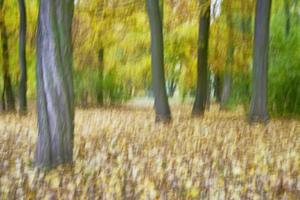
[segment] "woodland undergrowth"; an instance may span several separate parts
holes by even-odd
[[[168,124],[156,124],[152,108],[138,108],[130,107],[76,110],[75,124],[74,163],[69,166],[61,166],[54,170],[48,171],[39,171],[35,169],[33,163],[37,130],[36,125],[36,114],[30,114],[26,117],[10,114],[0,116],[0,199],[130,199],[297,199],[300,195],[300,122],[296,120],[278,119],[272,120],[266,125],[249,125],[245,119],[245,115],[242,111],[230,112],[221,111],[215,106],[201,119],[190,118],[190,106],[173,106],[173,121]]]

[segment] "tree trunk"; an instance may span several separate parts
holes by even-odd
[[[214,90],[214,94],[216,103],[220,104],[221,103],[222,87],[222,83],[221,79],[220,70],[216,70],[214,74],[214,80],[213,84]],[[217,29],[216,38],[214,49],[215,53],[214,59],[218,60],[218,53],[219,39],[218,39],[220,35],[219,33],[220,33],[219,29]],[[216,6],[216,2],[215,5],[213,6]],[[214,9],[216,9],[215,7]]]
[[[172,78],[169,83],[168,85],[168,89],[169,97],[173,97],[176,90],[177,85],[176,82],[175,78]]]
[[[20,22],[19,49],[20,71],[19,90],[19,110],[21,114],[26,114],[27,110],[27,100],[26,96],[27,86],[27,76],[26,57],[26,30],[27,26],[26,19],[26,9],[24,0],[19,0]]]
[[[228,102],[230,97],[231,85],[232,81],[231,72],[229,71],[227,72],[225,72],[224,76],[222,92],[221,99],[221,109],[225,109],[226,106]]]
[[[166,122],[170,120],[171,116],[166,90],[165,84],[164,67],[164,55],[162,23],[160,11],[159,6],[159,0],[147,0],[147,9],[149,18],[151,33],[151,51],[152,57],[151,55],[152,69],[152,86],[155,98],[156,122]]]
[[[215,75],[214,86],[214,90],[216,101],[217,103],[221,103],[221,94],[222,90],[221,88],[222,86],[220,74],[217,72]]]
[[[288,37],[290,32],[291,24],[290,8],[290,0],[284,0],[285,10],[286,22],[285,31],[286,37]]]
[[[8,38],[6,26],[5,21],[5,14],[3,6],[4,4],[4,0],[0,0],[0,8],[1,12],[0,21],[1,39],[2,43],[2,60],[3,68],[2,66],[3,77],[4,83],[3,81],[2,106],[3,110],[12,111],[16,110],[15,109],[15,100],[12,87],[10,74],[9,73],[9,55],[8,42]]]
[[[73,0],[41,0],[39,7],[37,42],[37,86],[38,120],[38,134],[36,150],[35,165],[39,168],[51,168],[61,164],[72,162],[73,152],[74,116],[74,102],[72,68],[72,48],[71,44],[72,38],[71,32],[74,4]]]
[[[203,12],[200,13],[199,28],[198,51],[198,64],[197,83],[196,96],[195,101],[193,106],[192,115],[195,116],[202,116],[204,113],[206,105],[207,98],[208,84],[208,47],[209,39],[210,17],[210,5],[207,0],[202,0],[200,1],[201,7]]]
[[[228,41],[227,48],[227,57],[226,61],[225,68],[224,76],[222,93],[221,100],[221,109],[224,109],[228,103],[230,97],[232,81],[232,71],[233,65],[234,47],[234,43],[233,39],[234,35],[233,26],[233,20],[231,12],[232,12],[231,5],[229,2],[227,9],[227,17],[226,15],[228,33],[227,38],[227,43]]]
[[[207,93],[206,108],[208,110],[210,109],[211,101],[211,87],[212,89],[211,84],[211,73],[209,70],[208,75],[208,82]]]
[[[164,25],[164,0],[159,0],[159,6],[161,18],[162,24],[162,28]]]
[[[99,65],[99,84],[97,90],[98,88],[97,95],[97,103],[102,106],[104,103],[103,85],[103,81],[104,77],[103,78],[104,68],[104,50],[105,49],[101,48],[100,47],[98,55]]]
[[[267,101],[267,87],[268,65],[269,27],[270,25],[271,3],[271,0],[257,0],[256,10],[255,27],[253,61],[253,66],[252,95],[250,109],[250,113],[249,118],[250,122],[265,122],[268,120]]]
[[[296,21],[295,19],[296,23],[297,24],[299,25],[300,21],[300,16],[298,13],[296,16]],[[299,1],[298,0],[294,0],[293,3],[295,8],[298,8]]]

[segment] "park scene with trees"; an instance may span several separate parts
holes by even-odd
[[[300,2],[296,0],[273,1],[269,0],[0,0],[0,199],[145,199],[149,200],[206,199],[300,199]]]

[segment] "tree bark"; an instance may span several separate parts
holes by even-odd
[[[225,69],[223,82],[223,86],[221,100],[221,109],[224,109],[228,103],[230,97],[232,81],[232,70],[233,66],[234,48],[234,43],[233,39],[234,35],[233,27],[234,29],[233,22],[231,5],[229,2],[227,9],[227,17],[226,15],[228,33],[227,38],[227,43],[228,41],[227,48],[227,57],[225,65]]]
[[[222,88],[221,88],[222,86],[220,74],[218,72],[215,74],[214,85],[214,93],[216,100],[217,103],[221,103],[221,96]]]
[[[26,31],[27,27],[26,16],[26,9],[24,0],[19,0],[20,21],[19,40],[19,53],[20,71],[19,90],[19,112],[22,114],[26,114],[27,110],[27,100],[26,96],[27,88],[27,76],[26,57]]]
[[[172,78],[169,83],[168,86],[169,97],[173,97],[176,90],[177,85],[176,82],[175,78]]]
[[[291,23],[290,8],[290,0],[284,0],[285,11],[286,21],[285,31],[286,37],[288,37],[290,32],[291,27]]]
[[[97,103],[102,106],[104,103],[103,85],[104,65],[104,49],[102,48],[100,48],[98,53],[99,67],[99,84],[97,90],[98,88],[97,95]]]
[[[39,168],[51,168],[61,164],[72,162],[73,152],[74,116],[74,102],[72,68],[73,68],[72,57],[72,47],[71,43],[72,39],[71,29],[73,16],[74,0],[41,0],[39,7],[37,42],[37,86],[38,120],[38,134],[36,150],[35,165]]]
[[[164,25],[164,0],[159,0],[159,6],[161,19],[162,23],[162,28]]]
[[[192,115],[195,116],[200,116],[204,115],[204,113],[206,105],[207,98],[208,84],[208,51],[209,39],[210,17],[210,5],[209,1],[205,0],[201,0],[200,2],[201,10],[205,12],[200,13],[199,27],[198,50],[198,64],[197,81],[196,96],[195,101],[193,106]]]
[[[171,118],[170,108],[169,107],[165,84],[164,65],[164,57],[163,36],[162,23],[160,11],[159,6],[159,0],[146,0],[148,14],[149,18],[151,33],[151,51],[152,57],[151,55],[152,69],[152,87],[154,94],[155,98],[155,102],[156,120],[158,122],[168,122]]]
[[[211,101],[211,90],[212,86],[211,85],[211,73],[212,72],[208,71],[208,82],[207,93],[206,108],[208,110],[210,109]]]
[[[257,0],[256,10],[255,27],[253,61],[253,69],[252,92],[252,96],[251,101],[249,118],[250,122],[265,122],[268,120],[267,101],[267,88],[268,66],[269,32],[270,21],[271,7],[271,0]]]
[[[229,100],[230,96],[232,81],[232,76],[230,71],[228,71],[224,73],[224,76],[223,85],[221,99],[221,109],[225,109],[226,106]]]
[[[16,110],[15,109],[15,100],[12,87],[10,74],[9,73],[9,57],[8,38],[7,31],[5,21],[5,14],[3,6],[4,4],[4,0],[1,0],[0,3],[1,16],[0,17],[0,29],[1,33],[2,49],[2,61],[3,66],[2,67],[3,77],[4,83],[3,81],[2,106],[3,110],[12,111]]]

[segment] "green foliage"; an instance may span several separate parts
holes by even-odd
[[[109,71],[108,71],[104,77],[103,88],[104,94],[104,98],[109,100],[108,101],[111,103],[119,103],[123,101],[128,100],[130,97],[130,92],[123,84],[120,80],[121,80],[121,78],[118,74],[116,68],[113,68]]]
[[[78,70],[74,72],[74,88],[75,92],[76,102],[79,105],[85,106],[90,105],[95,105],[99,103],[97,97],[99,97],[100,93],[103,92],[103,97],[104,103],[109,104],[121,103],[129,99],[131,95],[130,93],[120,80],[120,78],[116,71],[116,67],[103,74],[103,79],[102,79],[98,69],[87,68],[79,71]]]
[[[231,93],[230,96],[228,103],[224,106],[230,109],[235,109],[237,105],[242,105],[245,111],[248,111],[250,102],[251,82],[251,75],[250,77],[251,72],[250,71],[247,73],[239,72],[235,72],[232,77]]]
[[[299,7],[298,3],[292,2],[289,10],[291,27],[288,35],[286,29],[287,18],[283,2],[274,1],[273,5],[271,25],[270,40],[268,88],[268,100],[269,110],[271,114],[280,116],[287,115],[300,115],[300,57],[300,22],[298,13]],[[252,29],[250,33],[244,34],[241,29],[234,28],[234,43],[235,49],[233,66],[232,80],[231,95],[227,107],[232,109],[241,104],[248,110],[250,101],[252,68],[252,47],[253,27],[249,27]],[[226,61],[226,54],[227,44],[226,33],[228,30],[224,17],[227,11],[222,13],[211,27],[211,47],[210,62],[212,70],[223,72]],[[238,18],[233,19],[237,22],[251,14],[251,12],[238,13]],[[248,9],[253,9],[251,5]]]
[[[299,25],[296,20],[296,16],[291,13],[292,19],[292,28],[287,36],[285,29],[285,17],[282,9],[273,16],[273,24],[271,33],[270,54],[269,84],[269,110],[273,113],[277,115],[300,115],[300,57],[299,59],[300,51],[300,36],[299,32],[300,30]]]

